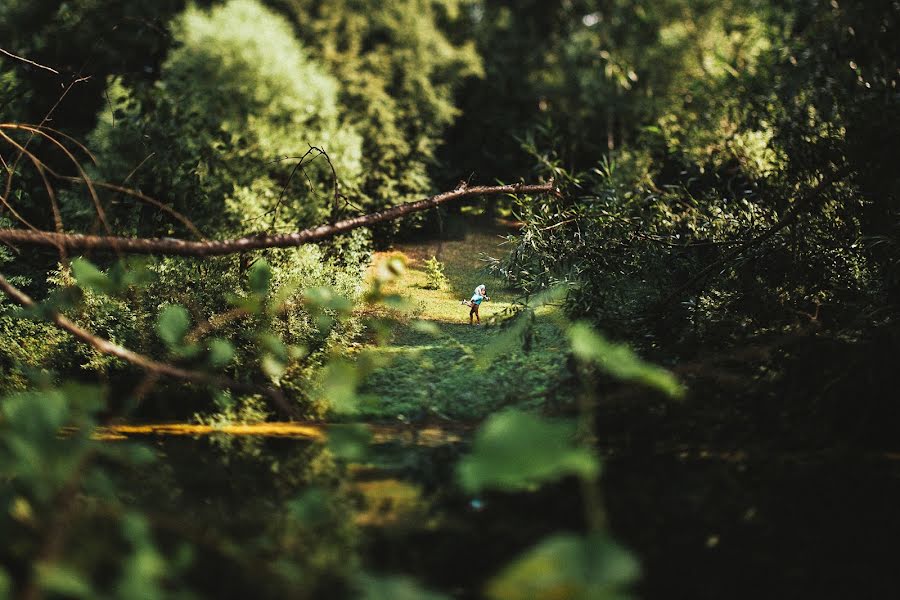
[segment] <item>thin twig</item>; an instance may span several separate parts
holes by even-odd
[[[0,47],[0,53],[8,56],[12,58],[26,63],[51,72],[57,75],[61,74],[57,70],[45,65],[36,62],[26,58],[14,54]]]

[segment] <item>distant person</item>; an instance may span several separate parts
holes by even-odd
[[[473,322],[473,315],[479,325],[480,323],[479,308],[482,301],[490,301],[490,298],[486,294],[486,287],[484,284],[477,286],[470,300],[463,300],[461,303],[470,307],[470,312],[469,316],[470,322],[470,326]]]

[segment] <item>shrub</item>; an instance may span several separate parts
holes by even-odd
[[[425,288],[435,290],[444,289],[448,282],[447,278],[444,272],[444,265],[434,256],[425,261],[425,267],[426,281]]]

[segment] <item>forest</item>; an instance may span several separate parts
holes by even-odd
[[[117,599],[220,598],[579,600],[634,598],[888,598],[900,595],[900,414],[895,377],[900,349],[900,1],[884,0],[0,0],[0,598]]]

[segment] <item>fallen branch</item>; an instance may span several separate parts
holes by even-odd
[[[45,231],[33,231],[12,228],[0,229],[0,242],[14,244],[64,248],[69,251],[106,250],[130,254],[160,254],[204,257],[234,254],[258,249],[295,247],[331,238],[358,228],[396,219],[409,214],[433,208],[447,202],[468,197],[485,195],[557,193],[552,182],[541,184],[519,184],[469,187],[462,185],[456,189],[413,202],[408,202],[386,210],[350,218],[328,225],[321,225],[289,234],[265,235],[255,235],[220,241],[192,241],[170,238],[136,238],[74,234],[63,234]]]

